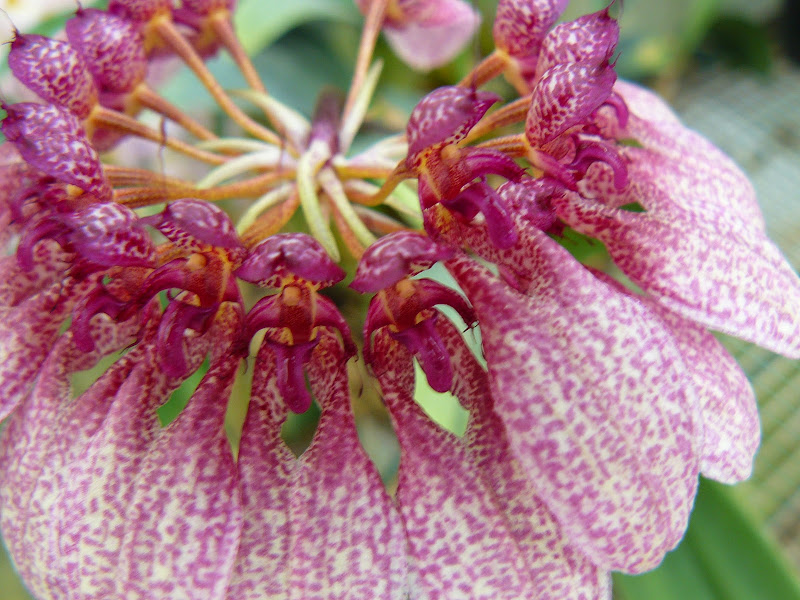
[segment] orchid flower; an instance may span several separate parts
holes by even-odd
[[[480,23],[480,16],[469,3],[462,0],[356,0],[356,4],[365,15],[372,11],[381,11],[385,14],[381,25],[388,41],[398,56],[415,69],[426,71],[443,65],[451,61],[464,47],[473,36]]]
[[[60,40],[17,32],[8,57],[10,69],[42,101],[4,104],[0,153],[0,312],[0,528],[16,567],[35,598],[378,599],[609,600],[611,572],[640,573],[656,567],[685,534],[700,474],[731,484],[748,478],[760,439],[753,389],[712,332],[723,332],[800,359],[800,280],[767,236],[752,186],[732,161],[681,122],[655,94],[616,78],[614,58],[619,31],[610,7],[559,25],[564,0],[500,0],[493,28],[496,50],[459,83],[422,96],[401,133],[351,152],[381,74],[371,55],[381,29],[410,66],[428,68],[450,59],[477,26],[478,16],[465,2],[358,1],[367,16],[348,93],[323,91],[310,118],[272,97],[234,33],[231,0],[111,0],[107,10],[79,8]],[[239,135],[225,138],[151,89],[147,73],[166,56],[186,64]],[[386,486],[360,441],[353,406],[364,389],[378,392],[400,447],[395,486]],[[195,181],[110,161],[105,151],[132,137],[147,140],[197,162],[202,173]],[[465,434],[458,436],[431,420],[413,397],[417,376],[438,392],[451,392],[470,416]],[[559,243],[571,230],[601,241],[625,277],[617,279],[580,262]],[[214,77],[204,61],[216,52],[228,52],[249,86],[234,95],[262,110],[264,120],[244,111]],[[286,421],[314,407],[322,413],[310,446],[297,456],[280,437]],[[195,372],[201,378],[184,409],[167,425],[157,411]],[[231,433],[224,422],[228,404],[241,406],[243,372],[252,376],[243,427]],[[177,137],[138,119],[145,107],[186,131]],[[520,94],[507,102],[482,86],[502,75]],[[72,377],[93,368],[89,389],[73,394]],[[458,285],[445,285],[431,268],[443,265]],[[361,313],[341,298],[362,295]]]

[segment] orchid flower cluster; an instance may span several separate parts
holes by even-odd
[[[4,104],[0,213],[2,322],[0,326],[0,527],[16,567],[36,598],[370,599],[608,599],[610,571],[638,573],[654,568],[685,532],[700,474],[728,483],[748,478],[760,436],[753,389],[710,330],[731,334],[794,358],[800,357],[800,281],[766,234],[751,184],[730,159],[680,122],[656,95],[616,77],[614,60],[619,30],[610,8],[558,24],[566,0],[500,0],[493,26],[495,48],[460,84],[433,90],[418,102],[403,133],[350,152],[381,74],[372,52],[381,29],[400,56],[419,69],[447,63],[473,34],[480,18],[463,0],[356,0],[365,20],[351,87],[346,94],[323,92],[310,121],[269,94],[232,28],[234,0],[111,0],[107,10],[79,8],[60,40],[17,32],[8,59],[11,70],[41,101]],[[396,492],[390,495],[358,439],[350,398],[359,385],[380,390],[401,450]],[[242,135],[224,138],[161,96],[148,82],[151,66],[172,61],[188,66]],[[149,140],[204,166],[198,181],[104,161],[105,152],[134,137]],[[470,416],[462,437],[431,421],[414,398],[415,361],[434,391],[452,392]],[[236,457],[222,424],[234,382],[249,358],[254,380]],[[570,230],[602,241],[622,274],[615,279],[576,260],[560,242]],[[310,447],[297,457],[280,438],[288,414],[307,411],[315,401],[322,413]],[[346,279],[371,300],[357,336],[326,289]],[[162,427],[155,410],[205,362],[207,369],[186,407],[170,425]],[[217,52],[230,53],[249,89],[223,90],[205,63]],[[85,392],[72,395],[72,376],[101,362],[107,366]],[[502,76],[518,96],[505,102],[484,85]],[[144,110],[160,114],[172,127],[155,129],[138,117]],[[458,284],[457,289],[427,275],[442,264]],[[450,306],[468,326],[464,332],[441,310]]]

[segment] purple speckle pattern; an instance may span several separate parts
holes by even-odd
[[[800,358],[800,281],[777,247],[766,237],[763,219],[751,184],[735,164],[700,135],[682,126],[670,109],[657,96],[632,84],[618,81],[613,90],[624,99],[630,114],[624,129],[605,110],[598,114],[598,124],[605,134],[622,139],[635,138],[644,148],[624,148],[631,185],[619,192],[610,183],[610,168],[597,164],[581,184],[582,197],[570,194],[554,202],[560,217],[577,230],[603,240],[616,263],[633,280],[668,309],[709,328],[726,332],[790,357]],[[646,209],[645,214],[622,211],[615,208],[635,201]]]
[[[525,59],[536,55],[542,40],[548,31],[556,22],[568,4],[568,0],[499,0],[493,30],[493,34],[496,45],[511,56],[517,58]]]
[[[696,395],[702,423],[702,450],[700,460],[701,473],[706,477],[729,484],[747,480],[752,473],[754,458],[760,442],[760,427],[758,409],[753,389],[741,368],[715,336],[700,326],[663,307],[656,301],[645,296],[635,296],[663,321],[664,325],[673,335],[689,372]],[[619,291],[633,296],[632,292],[602,272],[595,275],[612,285]]]
[[[554,200],[558,214],[569,225],[604,242],[617,265],[636,283],[666,307],[697,323],[745,339],[778,353],[800,359],[800,280],[771,241],[762,236],[756,241],[718,234],[708,228],[690,227],[659,212],[631,213],[573,195]],[[652,187],[642,193],[658,194]]]
[[[537,147],[549,142],[570,128],[583,123],[589,115],[605,102],[612,90],[616,77],[615,71],[607,65],[598,65],[575,63],[557,65],[545,72],[534,89],[531,104],[526,118],[525,133],[530,145]]]
[[[701,472],[705,477],[730,484],[746,480],[752,473],[754,458],[760,443],[760,425],[755,395],[749,381],[739,365],[716,338],[710,332],[655,304],[650,309],[660,315],[671,329],[691,376],[700,407],[703,424],[703,442],[700,466]]]
[[[0,525],[11,555],[29,587],[37,598],[64,598],[65,590],[59,574],[60,556],[51,543],[51,508],[63,481],[63,467],[71,460],[82,443],[99,425],[107,409],[107,402],[129,371],[137,355],[135,351],[115,365],[78,399],[71,399],[70,373],[91,367],[103,355],[117,350],[131,342],[138,325],[135,319],[118,325],[105,317],[92,323],[92,334],[98,340],[94,352],[85,353],[76,349],[69,332],[54,345],[41,367],[35,387],[9,419],[0,439]]]
[[[396,283],[406,276],[414,275],[431,267],[437,262],[451,257],[453,253],[452,249],[438,244],[422,233],[410,231],[400,231],[383,237],[370,246],[360,260],[355,277],[350,287],[362,293],[374,293]]]
[[[622,191],[602,187],[602,165],[598,164],[594,178],[589,178],[582,192],[587,197],[602,197],[604,202],[616,205],[639,202],[649,211],[672,216],[696,227],[703,227],[727,235],[764,237],[765,226],[753,186],[738,166],[705,138],[682,125],[668,106],[655,94],[628,82],[618,80],[613,91],[624,99],[630,115],[626,127],[620,128],[612,112],[605,109],[598,115],[598,124],[604,134],[621,139],[635,139],[643,148],[621,147],[632,181],[651,185],[656,193],[644,193],[634,185]]]
[[[64,251],[59,244],[51,240],[44,240],[37,244],[33,252],[32,261],[32,267],[28,270],[22,268],[16,255],[0,257],[0,307],[5,308],[14,307],[27,298],[60,281],[70,265],[69,261],[73,255]]]
[[[178,246],[187,250],[199,252],[205,251],[212,247],[223,248],[229,251],[231,258],[236,257],[240,262],[244,254],[244,249],[229,216],[220,208],[207,202],[190,198],[185,198],[169,203],[163,213],[158,229],[171,241]]]
[[[143,467],[147,467],[150,454],[157,451],[166,433],[159,424],[155,410],[181,382],[166,376],[158,366],[152,342],[155,331],[152,327],[138,349],[142,352],[133,369],[111,399],[103,422],[80,447],[65,469],[63,483],[51,508],[53,543],[61,562],[59,569],[72,598],[83,600],[101,597],[145,598],[151,596],[149,591],[142,592],[139,587],[147,584],[147,580],[130,581],[135,574],[121,569],[126,553],[134,549],[131,538],[139,523],[131,518],[144,491],[181,494],[181,486],[161,489],[152,488],[141,475]],[[184,572],[181,578],[170,572],[169,581],[177,587],[171,591],[160,588],[164,598],[203,597],[202,593],[180,585],[192,586],[191,573]],[[222,333],[213,326],[204,337],[187,342],[193,371],[199,366],[209,347],[210,336]],[[162,469],[182,468],[180,460],[170,455],[175,464],[163,464]],[[215,442],[199,437],[195,442],[207,442],[211,448]],[[182,533],[193,532],[187,521]],[[195,550],[203,547],[202,540],[196,540]],[[182,518],[185,513],[177,513],[169,518]],[[157,572],[152,579],[159,580]],[[183,501],[190,503],[188,495]]]
[[[117,562],[117,583],[124,598],[193,598],[224,599],[233,562],[237,552],[242,519],[240,495],[233,456],[223,425],[227,401],[239,361],[237,356],[227,355],[214,362],[185,409],[167,428],[160,430],[139,467],[125,520],[125,532]]]
[[[246,600],[301,598],[311,600],[403,599],[409,596],[409,583],[405,536],[400,519],[373,466],[358,442],[353,419],[343,351],[336,336],[322,332],[308,368],[312,388],[323,413],[312,445],[297,459],[280,439],[280,427],[287,413],[278,391],[271,348],[265,343],[260,350],[259,364],[265,365],[255,373],[250,407],[242,436],[239,459],[244,516],[241,544],[227,597]]]
[[[8,58],[9,67],[14,74],[23,84],[42,98],[66,109],[79,118],[86,118],[97,103],[98,93],[92,77],[80,55],[70,43],[37,35],[18,35],[12,43]]]
[[[172,12],[172,0],[111,0],[109,3],[109,12],[122,16],[138,22],[145,22],[160,14]]]
[[[262,287],[280,288],[289,280],[299,277],[322,288],[332,286],[345,277],[345,272],[333,261],[319,242],[311,236],[301,233],[281,233],[269,237],[253,248],[236,272],[238,277]]]
[[[2,129],[8,140],[14,144],[25,161],[58,180],[75,186],[94,195],[100,200],[110,200],[112,196],[111,187],[105,179],[97,151],[86,137],[82,124],[73,114],[57,106],[32,103],[19,103],[4,107],[9,115],[2,121]]]
[[[465,137],[472,128],[499,98],[493,93],[473,90],[454,86],[447,86],[435,90],[424,97],[413,110],[407,125],[407,133],[409,148],[409,161],[415,160],[417,155],[430,147],[456,143]]]
[[[80,296],[87,291],[92,282],[88,280],[79,283],[69,279],[55,283],[32,295],[13,307],[0,307],[0,421],[10,414],[28,393],[38,372],[56,340],[62,323]]]
[[[532,598],[533,588],[524,558],[517,546],[504,515],[494,501],[492,492],[481,476],[467,449],[460,439],[433,423],[413,400],[414,372],[411,354],[384,329],[375,334],[372,366],[380,384],[384,400],[392,416],[401,449],[401,455],[396,498],[408,535],[411,553],[418,570],[418,584],[431,600],[457,599],[487,600]]]
[[[536,493],[536,482],[530,478],[512,452],[502,420],[494,410],[487,375],[466,345],[461,335],[449,321],[439,318],[437,328],[448,349],[456,374],[453,391],[463,406],[470,411],[469,424],[463,440],[482,478],[493,492],[495,501],[507,520],[509,528],[528,566],[533,593],[530,597],[545,600],[611,600],[610,576],[606,571],[596,566],[576,548],[572,546],[551,512]]]
[[[125,206],[115,203],[95,203],[71,216],[70,220],[74,230],[70,241],[81,256],[94,263],[105,266],[155,266],[155,246],[147,232],[139,223],[137,215]]]
[[[610,7],[555,27],[568,0],[499,0],[493,32],[497,50],[477,68],[474,85],[441,87],[422,98],[407,121],[408,152],[391,177],[417,179],[426,232],[395,231],[366,249],[351,287],[363,294],[378,292],[365,315],[365,382],[351,380],[356,346],[333,299],[316,293],[347,276],[315,239],[303,233],[280,233],[245,248],[228,214],[217,205],[189,197],[173,201],[157,214],[141,217],[116,201],[98,154],[122,134],[91,126],[97,104],[132,114],[140,108],[131,94],[147,76],[148,55],[181,48],[159,34],[173,22],[202,55],[214,53],[236,0],[110,0],[108,11],[79,8],[66,27],[67,41],[17,33],[8,58],[11,71],[45,103],[6,104],[0,160],[0,244],[9,255],[0,259],[0,529],[20,574],[37,600],[220,600],[611,600],[610,570],[637,574],[656,567],[685,533],[700,473],[730,484],[749,477],[760,438],[757,404],[746,377],[707,326],[800,359],[800,279],[768,238],[752,186],[733,162],[681,123],[658,96],[617,79],[612,61],[620,32]],[[391,0],[386,6],[355,0],[362,12],[385,7],[384,34],[400,56],[414,68],[429,69],[450,60],[475,33],[481,17],[466,0]],[[351,404],[357,383],[371,382],[382,395],[401,448],[396,495],[391,497],[360,443]],[[464,148],[467,135],[500,98],[476,87],[500,72],[528,102],[527,115],[516,102],[502,121],[525,120],[523,141]],[[461,438],[434,424],[415,400],[415,360],[435,391],[452,392],[470,416]],[[567,226],[600,240],[641,294],[580,263],[555,240]],[[255,360],[251,395],[237,456],[224,427],[228,402],[255,332],[267,330]],[[309,449],[296,457],[280,437],[289,410],[303,412],[315,400],[322,413]],[[187,406],[164,428],[156,411],[206,360],[208,367]],[[479,325],[485,368],[458,330],[436,306],[454,307],[469,328]],[[109,360],[111,365],[83,394],[73,393],[73,375]],[[417,274],[442,261],[465,295]],[[247,307],[238,280],[281,291]],[[157,248],[145,226],[156,228],[169,240]],[[140,185],[119,170],[115,184]],[[527,178],[524,159],[540,178]]]
[[[137,85],[144,80],[147,70],[147,60],[144,50],[142,34],[134,22],[98,9],[78,10],[78,14],[66,23],[66,32],[70,42],[80,54],[99,88],[103,91],[118,93],[130,92]]]
[[[525,239],[526,251],[541,267],[532,273],[527,293],[522,295],[470,259],[458,257],[448,262],[451,270],[478,314],[496,409],[506,425],[511,448],[537,485],[537,490],[573,542],[599,566],[634,573],[654,568],[683,535],[696,489],[698,470],[695,398],[676,345],[656,317],[638,303],[598,281],[557,244],[541,233]]]
[[[618,22],[609,15],[608,8],[598,12],[580,17],[570,22],[559,24],[549,32],[542,42],[535,72],[541,74],[557,64],[578,63],[599,64],[610,58],[617,44],[619,36]]]

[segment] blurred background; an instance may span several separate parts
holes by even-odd
[[[800,267],[800,36],[800,4],[781,0],[626,0],[621,17],[622,36],[617,67],[621,76],[647,83],[668,99],[685,121],[731,155],[751,177],[758,191],[770,234],[796,268]],[[763,439],[752,480],[732,488],[703,482],[686,538],[658,569],[643,576],[614,578],[616,600],[800,600],[800,364],[730,338],[724,340],[750,377],[760,402]],[[351,0],[240,0],[236,18],[239,32],[272,94],[309,115],[320,89],[327,85],[347,87],[356,50],[361,19]],[[427,90],[459,80],[492,46],[490,29],[496,0],[476,0],[485,22],[474,43],[450,66],[425,74],[414,73],[393,57],[382,41],[378,50],[386,63],[364,137],[402,128],[409,112]],[[56,36],[75,7],[75,0],[0,0],[0,6],[19,30]],[[362,439],[389,483],[396,465],[396,450],[387,433],[386,417],[367,400],[359,411]],[[194,115],[215,118],[213,103],[188,73],[180,73],[160,88],[168,98]],[[421,387],[417,396],[432,416],[454,431],[463,428],[465,416],[454,404]],[[4,553],[0,553],[0,600],[29,599]],[[286,431],[286,439],[299,453],[313,432],[314,414],[295,420]],[[227,57],[213,59],[213,69],[224,86],[235,87],[242,85]],[[12,102],[20,98],[3,59],[0,69],[0,94]],[[603,8],[604,1],[572,0],[565,19]],[[0,18],[0,39],[12,39],[9,19]],[[595,247],[593,261],[604,261],[603,249]],[[103,2],[82,1],[83,6],[104,6]],[[512,93],[500,87],[498,91],[508,99]]]

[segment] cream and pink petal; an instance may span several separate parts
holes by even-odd
[[[482,479],[493,493],[497,505],[507,519],[509,530],[528,566],[534,597],[540,600],[609,600],[611,596],[611,585],[609,573],[594,564],[570,543],[552,513],[536,494],[536,482],[529,478],[511,450],[503,422],[494,410],[487,375],[465,343],[461,335],[449,321],[439,318],[437,327],[452,360],[455,374],[453,392],[470,414],[469,424],[463,440]]]
[[[69,278],[62,283],[55,283],[28,298],[16,306],[0,308],[0,423],[10,414],[24,398],[34,384],[37,375],[56,340],[63,322],[78,299],[90,286],[90,281],[78,282]]]
[[[140,464],[127,500],[128,506],[124,522],[117,525],[125,530],[116,564],[117,595],[126,598],[158,598],[179,600],[183,598],[224,599],[233,564],[238,550],[242,518],[241,500],[233,454],[223,425],[227,403],[240,360],[235,354],[229,354],[214,361],[184,410],[169,426],[159,431]]]
[[[244,525],[241,542],[228,595],[230,600],[303,598],[309,600],[337,600],[369,598],[392,600],[406,598],[410,589],[405,536],[400,519],[372,463],[359,444],[351,409],[345,356],[335,335],[323,332],[307,369],[314,393],[323,410],[313,443],[298,460],[280,439],[280,429],[287,412],[277,388],[273,353],[266,343],[259,352],[249,410],[240,446],[239,463],[244,509]]]
[[[701,473],[706,477],[729,484],[747,480],[752,473],[753,463],[760,441],[760,428],[757,404],[752,387],[741,367],[714,336],[703,328],[685,319],[654,302],[644,299],[651,310],[659,315],[671,329],[692,378],[700,408],[703,425],[703,441],[700,462]]]
[[[468,3],[461,0],[429,0],[421,2],[398,0],[398,8],[404,13],[404,22],[395,24],[390,21],[384,28],[384,32],[390,44],[399,57],[415,69],[428,70],[441,66],[451,61],[466,45],[473,37],[480,23],[480,16]]]
[[[420,586],[432,600],[459,598],[475,600],[521,599],[535,597],[528,567],[503,514],[461,440],[432,422],[413,399],[414,372],[411,354],[384,329],[375,334],[372,366],[393,419],[401,448],[401,455],[396,498],[408,535],[412,556],[418,568]]]
[[[63,598],[66,594],[59,568],[59,555],[52,545],[50,508],[63,483],[62,467],[69,462],[83,442],[99,425],[107,409],[108,403],[132,367],[132,361],[126,357],[117,363],[77,400],[71,397],[71,377],[74,373],[91,367],[105,354],[116,351],[131,342],[138,327],[137,319],[118,325],[104,317],[92,323],[92,334],[98,340],[94,352],[84,353],[76,348],[69,333],[62,337],[47,356],[36,385],[7,423],[0,442],[0,523],[10,554],[31,590],[39,598]],[[128,355],[133,359],[137,353],[133,351]]]
[[[559,216],[575,229],[603,241],[617,265],[638,285],[667,308],[706,327],[742,338],[789,357],[800,358],[800,280],[771,241],[765,237],[745,243],[735,238],[716,234],[705,228],[690,227],[657,214],[630,212],[609,207],[571,194],[555,201]]]
[[[281,438],[280,431],[288,412],[281,402],[278,389],[274,355],[268,344],[262,344],[256,359],[250,401],[241,439],[237,463],[241,487],[243,518],[239,550],[234,565],[228,593],[228,600],[254,600],[263,598],[288,599],[291,567],[292,538],[294,525],[291,521],[290,507],[292,477],[299,466],[294,455]]]
[[[163,433],[156,414],[157,407],[164,403],[181,381],[167,377],[159,364],[152,343],[155,332],[153,327],[137,349],[141,354],[129,375],[116,392],[101,424],[74,454],[73,459],[64,469],[63,485],[52,505],[53,542],[60,558],[67,588],[75,600],[87,600],[100,597],[119,597],[128,592],[131,598],[137,598],[136,591],[128,587],[126,578],[117,572],[117,562],[123,550],[127,532],[138,524],[129,520],[132,501],[136,494],[140,469],[157,440]],[[187,341],[193,370],[199,366],[209,347],[206,338]],[[165,490],[166,495],[180,490]]]
[[[698,401],[699,416],[703,423],[702,449],[700,459],[701,473],[706,477],[726,483],[734,483],[745,480],[752,474],[753,461],[760,442],[760,428],[757,404],[753,389],[741,367],[714,336],[703,328],[667,309],[649,297],[638,295],[604,273],[595,271],[596,276],[621,292],[637,299],[663,320],[665,326],[672,332],[692,380]]]
[[[688,215],[698,225],[713,228],[722,227],[722,232],[744,230],[764,234],[764,222],[753,187],[747,177],[733,161],[704,137],[683,125],[665,102],[653,92],[626,81],[617,81],[613,90],[627,105],[628,115],[626,126],[621,127],[611,111],[602,111],[598,116],[598,123],[605,134],[620,139],[632,139],[642,146],[623,148],[623,154],[629,163],[630,177],[634,187],[620,194],[612,189],[608,190],[610,196],[624,196],[617,205],[627,202],[638,202],[647,209],[669,214],[674,210],[682,220]],[[591,190],[602,186],[604,177],[595,172],[596,183],[591,177],[585,188],[587,194],[592,195]],[[651,194],[646,184],[653,184],[661,193]]]
[[[496,410],[505,423],[511,448],[536,485],[540,495],[576,546],[601,567],[635,573],[651,569],[677,544],[684,532],[696,489],[698,469],[694,395],[672,336],[647,309],[598,281],[573,259],[569,253],[540,232],[538,238],[527,240],[526,252],[537,254],[531,259],[542,267],[532,274],[527,296],[519,293],[466,257],[450,260],[449,267],[477,311]]]

